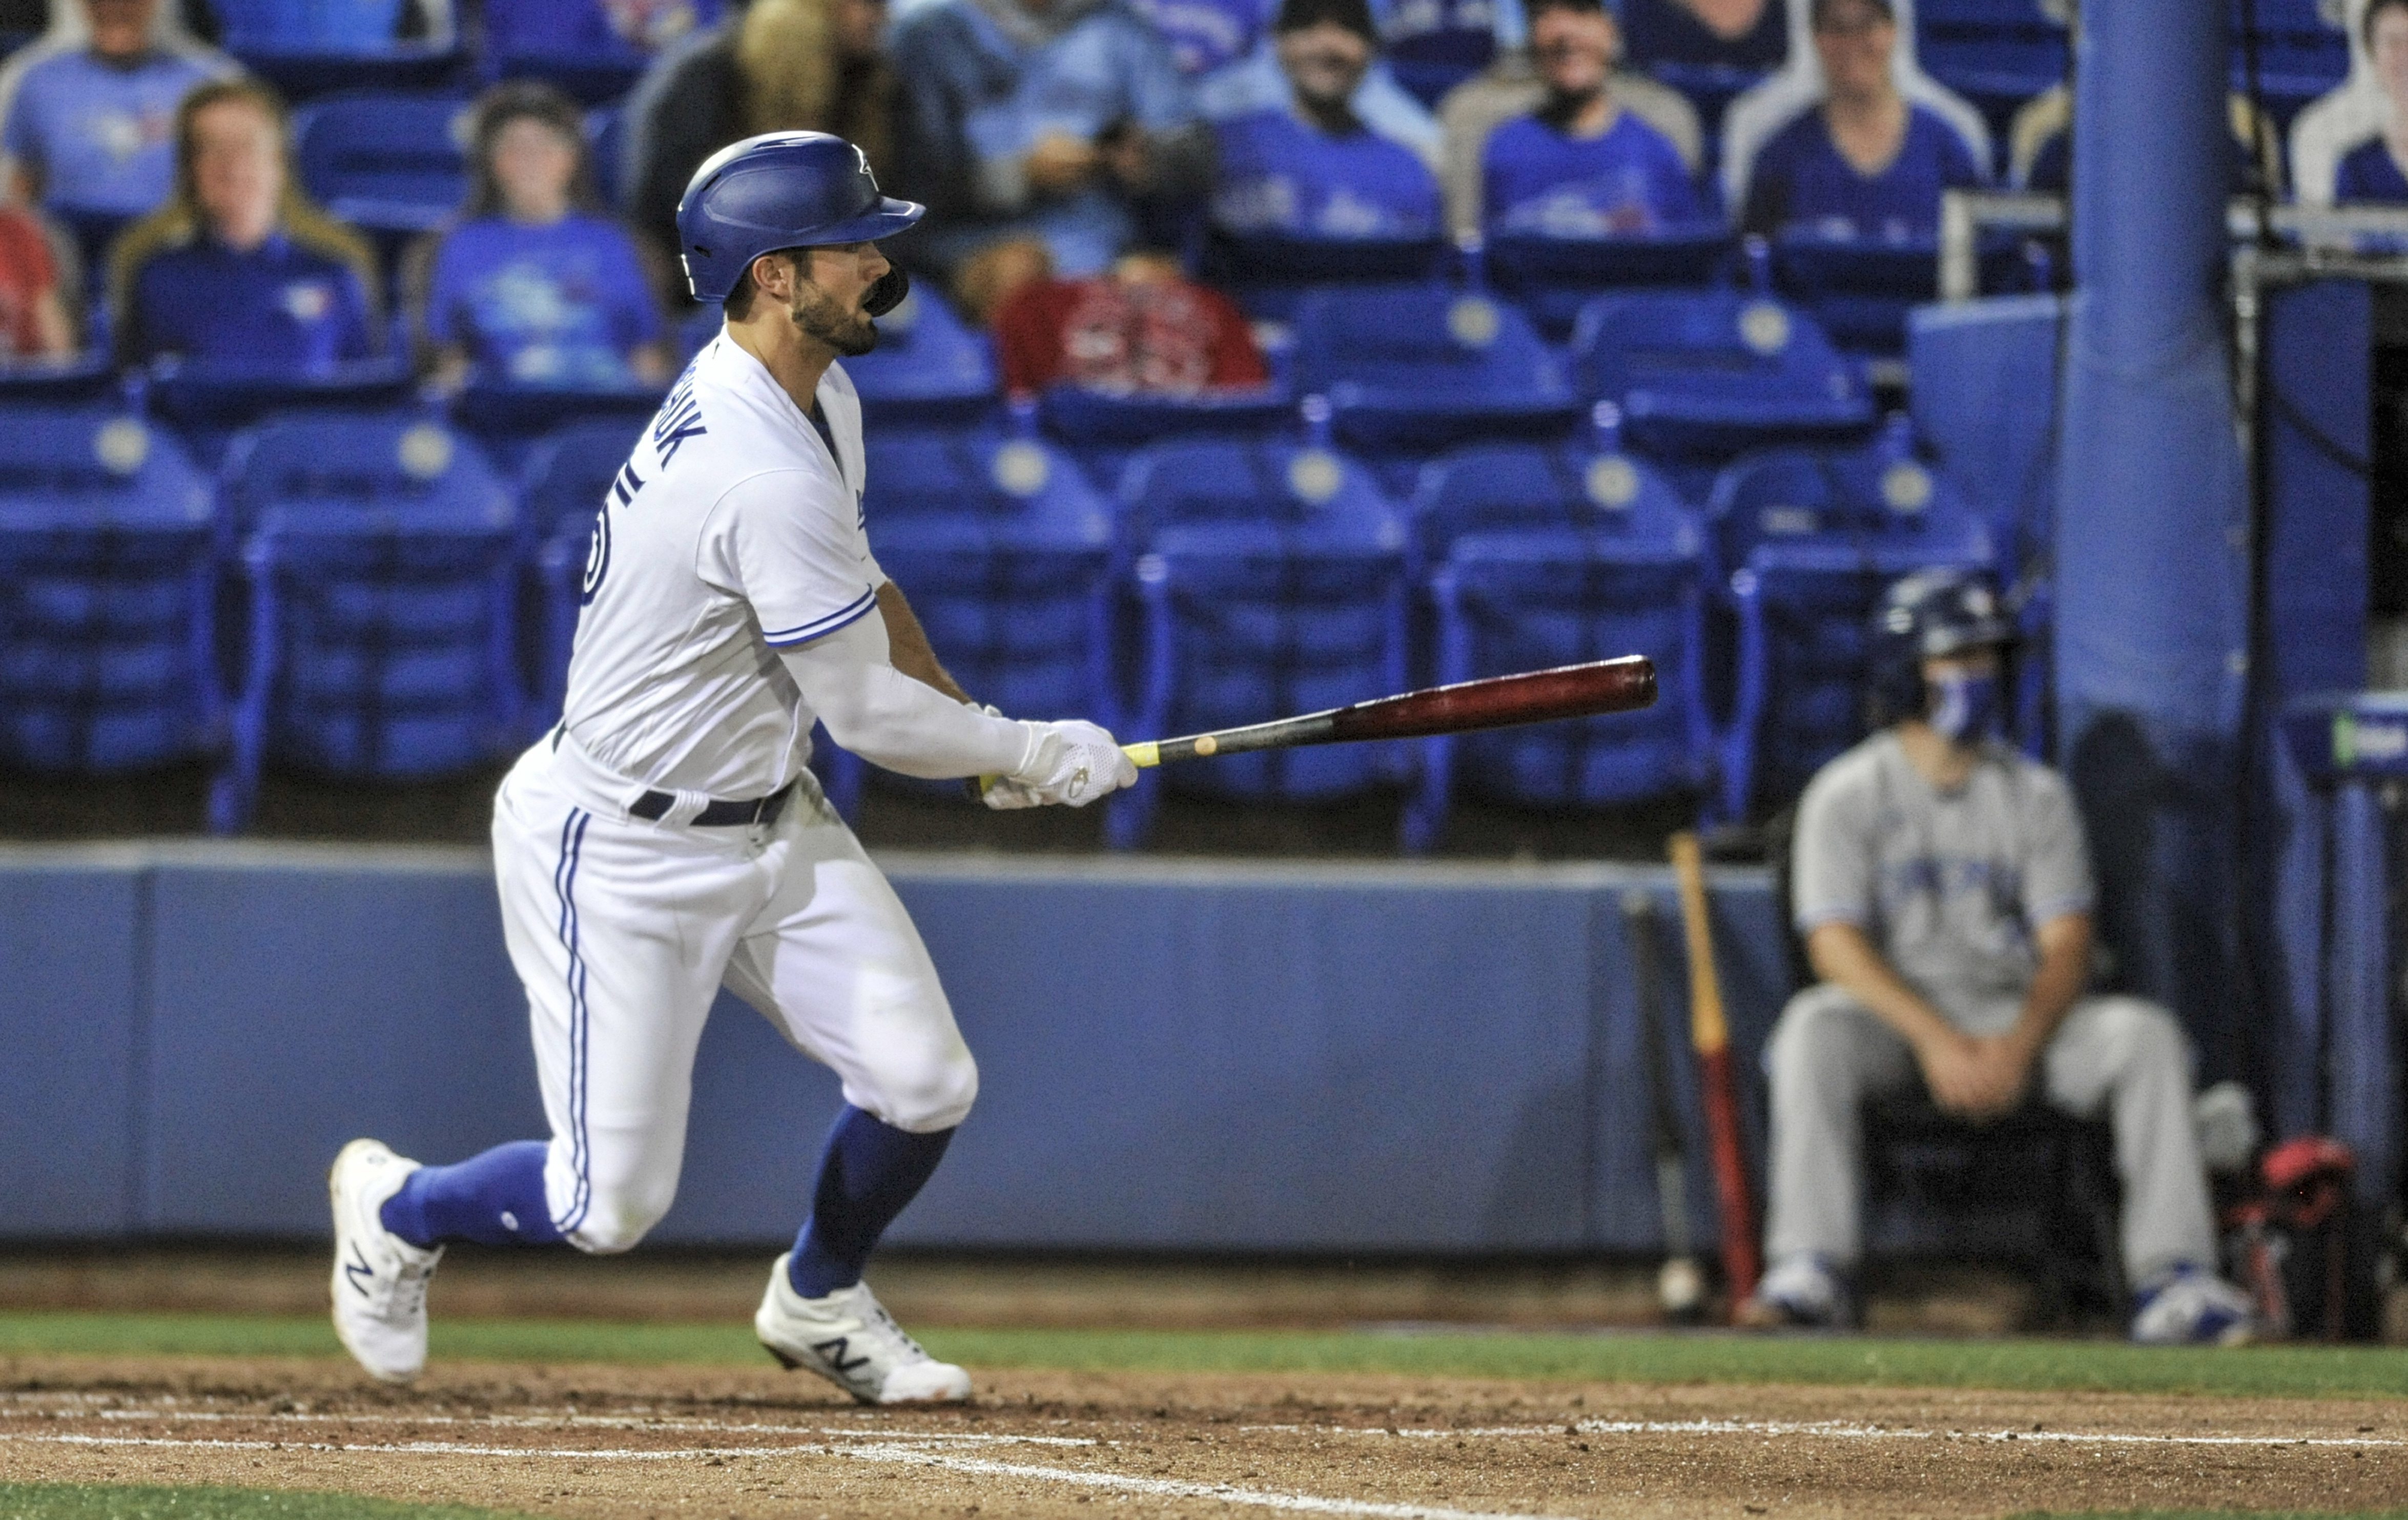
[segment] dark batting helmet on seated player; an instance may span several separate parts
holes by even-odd
[[[2015,641],[2016,631],[1987,575],[1948,567],[1917,571],[1890,585],[1874,607],[1868,631],[1868,691],[1875,727],[1925,714],[1927,701],[1923,661],[1957,655],[1981,646],[2004,649]]]
[[[789,131],[754,135],[710,155],[695,171],[681,201],[676,219],[681,261],[693,296],[698,301],[724,302],[756,257],[783,249],[871,241],[908,230],[925,214],[925,206],[883,195],[861,149],[842,138],[824,133]],[[899,289],[885,303],[864,302],[874,317],[901,299]]]

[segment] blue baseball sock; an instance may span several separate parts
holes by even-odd
[[[504,1144],[453,1166],[425,1166],[411,1173],[380,1210],[384,1227],[413,1245],[427,1247],[460,1240],[489,1245],[551,1243],[562,1239],[551,1219],[543,1178],[549,1146],[542,1141]]]
[[[814,1300],[859,1282],[868,1257],[888,1227],[925,1184],[948,1147],[953,1130],[917,1134],[887,1125],[863,1110],[848,1105],[836,1122],[823,1156],[810,1214],[797,1237],[789,1266],[789,1280],[801,1297]]]

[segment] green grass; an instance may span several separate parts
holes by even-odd
[[[414,1504],[337,1493],[196,1486],[149,1486],[0,1483],[0,1520],[512,1520],[521,1513],[445,1504]]]
[[[933,1329],[922,1337],[935,1354],[984,1369],[1261,1372],[1311,1371],[1650,1383],[1783,1383],[2184,1393],[2227,1397],[2408,1397],[2408,1352],[2374,1347],[2275,1346],[2230,1350],[2138,1347],[2111,1342],[1757,1338],[1723,1335]],[[327,1323],[318,1318],[24,1313],[0,1315],[0,1354],[340,1356]],[[626,1324],[583,1321],[437,1319],[433,1329],[436,1358],[646,1364],[767,1365],[745,1325]]]

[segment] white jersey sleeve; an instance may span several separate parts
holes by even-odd
[[[710,511],[697,546],[696,573],[705,583],[750,604],[766,642],[774,647],[792,647],[837,631],[876,609],[876,588],[883,578],[871,556],[855,504],[838,498],[825,476],[796,468],[758,472],[729,487]]]

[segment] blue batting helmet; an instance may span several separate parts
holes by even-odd
[[[734,290],[755,257],[781,249],[873,240],[909,229],[924,215],[925,206],[882,195],[862,150],[838,136],[816,132],[778,132],[752,136],[720,149],[698,166],[681,201],[676,217],[681,256],[693,296],[699,301],[723,301]]]
[[[1923,661],[1950,656],[1982,646],[2003,646],[2014,642],[2015,631],[1988,575],[1947,567],[1919,571],[1890,585],[1874,608],[1868,632],[1868,675],[1877,724],[1922,715],[1926,705]]]

